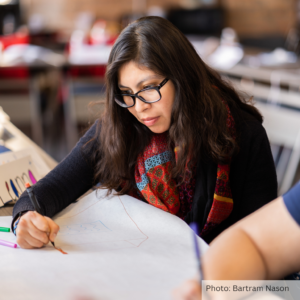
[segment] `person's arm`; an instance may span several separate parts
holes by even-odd
[[[278,198],[234,225],[225,231],[212,242],[211,246],[202,258],[204,277],[207,280],[264,280],[279,279],[287,275],[300,270],[300,257],[299,253],[300,229],[300,183],[284,196],[285,204],[282,197]],[[183,284],[179,289],[174,291],[174,298],[179,300],[188,299],[200,299],[201,293],[200,287],[196,281],[190,281]]]
[[[88,147],[84,147],[95,135],[97,125],[97,121],[80,140],[68,156],[55,168],[33,186],[35,194],[42,209],[44,217],[36,213],[32,212],[34,209],[31,203],[27,192],[24,192],[16,204],[13,211],[13,217],[12,228],[20,213],[27,212],[21,218],[17,227],[17,241],[20,246],[25,248],[40,247],[49,241],[47,233],[50,234],[52,242],[58,230],[58,226],[50,219],[57,213],[73,202],[93,186],[94,167],[92,157],[93,153],[99,145],[95,139]]]
[[[263,279],[268,280],[275,279],[279,279],[289,274],[300,270],[300,255],[297,255],[299,247],[300,235],[300,227],[291,216],[286,207],[281,196],[251,215],[242,220],[226,231],[212,242],[210,248],[203,257],[203,261],[204,275],[206,279],[221,280],[256,280]]]

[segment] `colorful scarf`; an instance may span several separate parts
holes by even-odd
[[[230,171],[230,167],[231,159],[228,164],[218,164],[217,171],[217,176],[215,189],[213,203],[207,219],[205,224],[199,236],[203,236],[210,232],[210,231],[223,221],[228,218],[233,208],[233,202],[232,195],[229,178]],[[226,123],[228,130],[230,134],[235,141],[236,135],[235,123],[231,113],[229,107],[226,102],[222,100],[223,104],[226,106],[227,112],[227,118]]]
[[[145,149],[138,157],[135,169],[135,178],[137,190],[129,194],[139,199],[147,201],[150,204],[165,211],[178,216],[183,219],[192,208],[192,204],[196,182],[196,165],[193,166],[191,170],[186,169],[187,172],[191,172],[190,176],[178,186],[176,180],[171,177],[171,170],[172,166],[171,159],[172,155],[168,149],[168,132],[160,134],[153,134],[152,138],[149,144]],[[230,167],[230,161],[229,164],[222,165],[218,163],[217,172],[217,176],[213,203],[205,225],[200,235],[203,236],[229,216],[233,208],[233,202],[229,179]],[[223,101],[228,113],[227,118],[227,127],[232,137],[235,139],[235,124],[228,105]],[[175,147],[175,159],[177,158],[176,151]]]

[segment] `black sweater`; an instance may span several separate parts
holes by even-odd
[[[232,159],[230,175],[231,188],[234,203],[231,215],[208,234],[204,238],[208,243],[224,230],[236,222],[277,197],[277,181],[275,168],[266,132],[260,123],[246,112],[240,110],[239,117],[240,122],[236,122],[239,135],[239,153]],[[99,145],[95,139],[88,151],[83,147],[95,134],[97,123],[95,123],[80,140],[68,156],[43,178],[34,185],[34,191],[45,216],[52,217],[93,187],[94,165],[90,155]],[[196,185],[192,208],[184,220],[188,223],[192,221],[199,223],[201,232],[212,205],[217,173],[217,164],[208,158],[201,158],[197,164]],[[33,210],[33,207],[26,192],[24,192],[16,204],[13,211],[13,223],[19,212]]]

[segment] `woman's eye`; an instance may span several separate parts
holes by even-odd
[[[130,91],[127,90],[127,91],[122,90],[121,93],[122,94],[130,94]]]

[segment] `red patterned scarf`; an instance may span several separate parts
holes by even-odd
[[[192,204],[196,182],[195,178],[196,170],[196,164],[191,170],[185,170],[192,173],[190,177],[177,187],[176,179],[171,178],[170,172],[172,167],[171,158],[171,154],[168,148],[167,142],[168,138],[168,133],[161,134],[153,134],[151,141],[144,151],[138,157],[135,169],[135,179],[137,187],[136,191],[130,194],[136,198],[145,200],[152,205],[170,213],[178,216],[183,219],[192,208]],[[230,167],[230,162],[225,165],[218,164],[216,184],[213,203],[205,225],[200,235],[203,236],[229,216],[233,208],[233,202],[229,179]],[[232,137],[235,139],[235,124],[228,105],[223,101],[228,113],[227,118],[227,127]],[[175,158],[177,157],[175,148]]]

